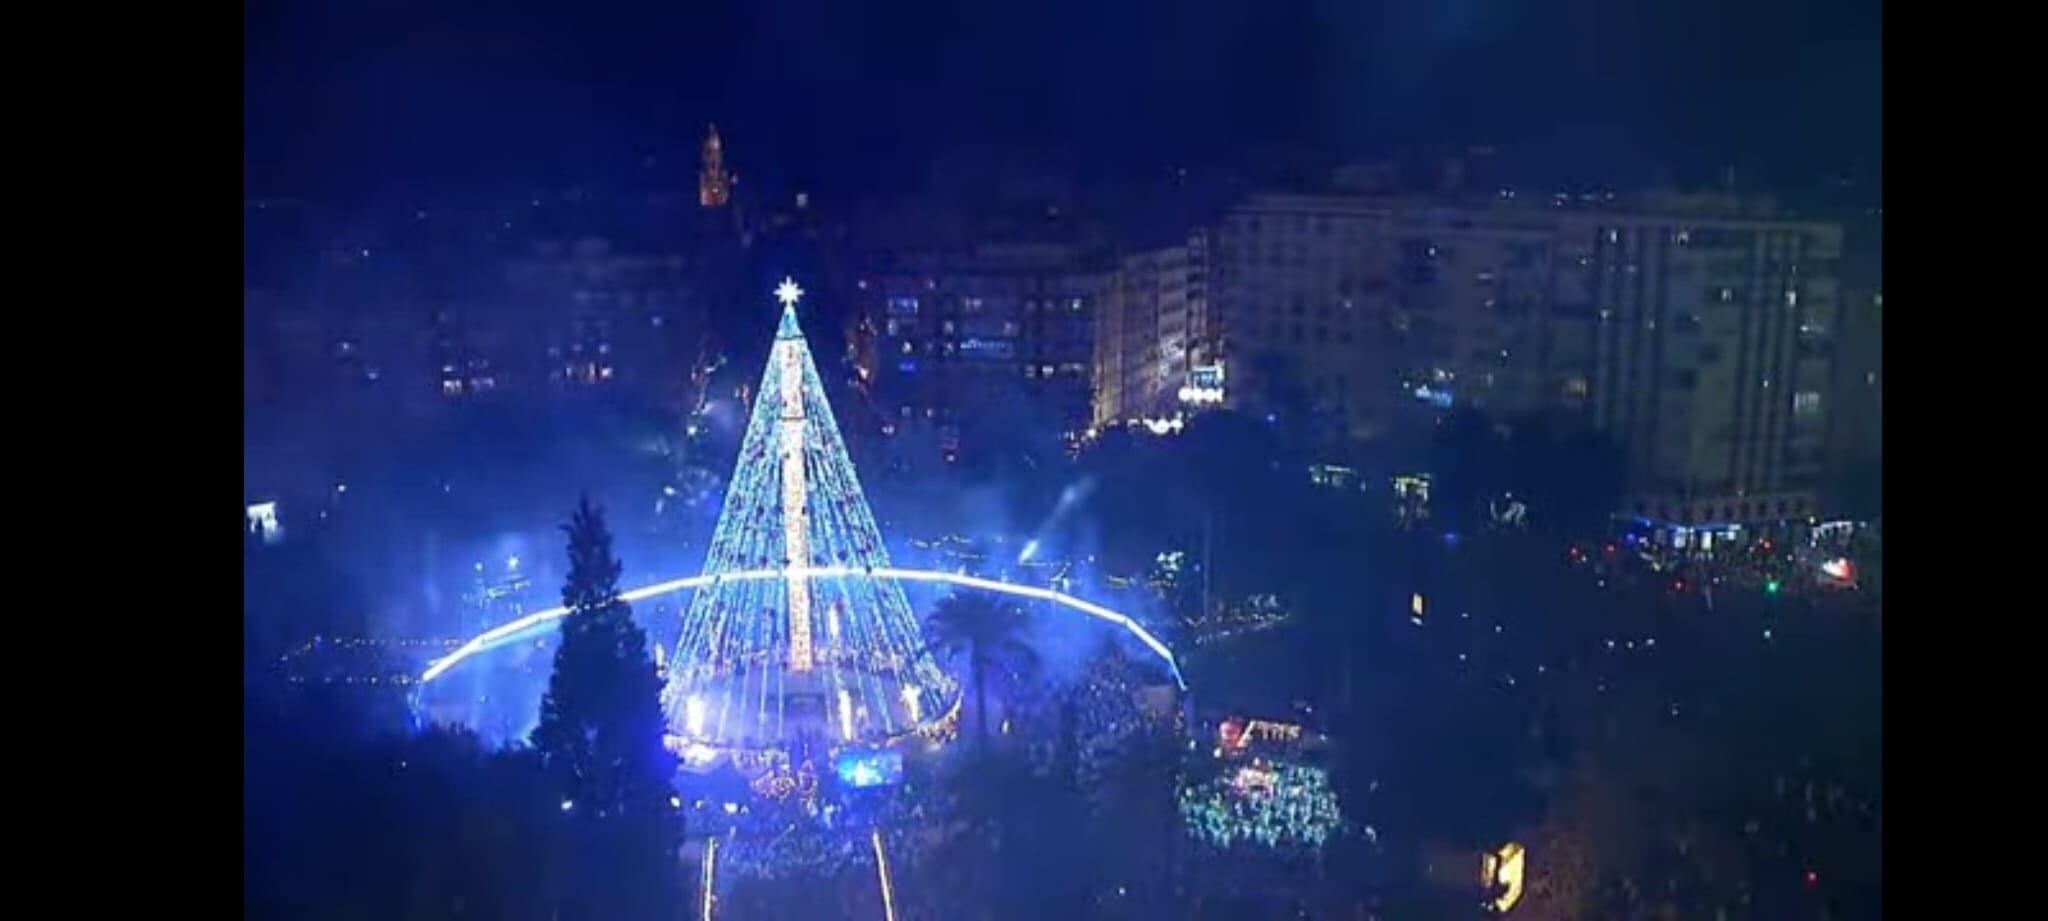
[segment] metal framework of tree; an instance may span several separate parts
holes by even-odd
[[[691,597],[670,669],[663,700],[673,741],[720,750],[775,750],[794,739],[817,735],[833,744],[881,745],[954,716],[960,690],[928,652],[920,627],[900,584],[871,574],[891,564],[793,311],[801,291],[789,280],[776,293],[784,304],[780,323],[702,572],[714,580]]]

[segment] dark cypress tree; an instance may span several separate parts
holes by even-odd
[[[672,802],[676,758],[663,746],[664,720],[659,704],[660,682],[642,630],[633,622],[629,605],[621,599],[617,583],[620,570],[601,511],[584,498],[566,526],[570,567],[562,595],[566,608],[554,668],[532,741],[550,781],[562,795],[578,868],[567,917],[652,918],[683,896],[676,853],[682,835],[682,819]]]

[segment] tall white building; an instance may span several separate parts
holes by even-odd
[[[1504,419],[1540,414],[1580,418],[1611,436],[1624,453],[1628,512],[1679,522],[1755,521],[1812,514],[1822,469],[1830,372],[1829,324],[1837,313],[1842,231],[1834,224],[1780,220],[1728,198],[1649,196],[1621,204],[1554,199],[1526,202],[1505,191],[1490,202],[1430,197],[1263,195],[1245,201],[1193,244],[1126,258],[1098,319],[1096,425],[1162,411],[1195,367],[1218,362],[1228,371],[1225,404],[1251,413],[1307,413],[1325,438],[1342,443],[1424,435],[1437,413],[1467,405]],[[1199,297],[1175,293],[1177,279],[1200,280]]]
[[[1814,514],[1823,467],[1830,377],[1828,330],[1838,308],[1842,232],[1838,225],[1722,216],[1694,216],[1668,204],[1663,213],[1563,215],[1558,226],[1561,266],[1555,304],[1573,344],[1561,361],[1585,369],[1590,419],[1622,448],[1628,478],[1629,512],[1660,520],[1687,523],[1750,522]]]
[[[1226,216],[1215,236],[1203,344],[1230,369],[1229,402],[1256,411],[1308,410],[1333,433],[1352,440],[1376,440],[1419,413],[1463,402],[1511,414],[1548,400],[1546,353],[1552,222],[1541,212],[1440,207],[1426,200],[1337,196],[1274,196],[1255,197]]]
[[[1111,273],[1095,312],[1093,423],[1099,429],[1132,419],[1166,417],[1176,411],[1182,389],[1189,387],[1195,368],[1207,358],[1198,347],[1206,314],[1206,233],[1198,231],[1186,243],[1128,256]]]

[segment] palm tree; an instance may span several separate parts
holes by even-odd
[[[987,678],[991,669],[999,670],[1012,680],[1018,680],[1037,669],[1039,662],[1038,654],[1021,638],[1025,620],[1021,607],[982,595],[954,594],[940,601],[926,620],[928,647],[945,658],[966,655],[975,696],[975,712],[981,748],[986,751],[988,743],[988,727],[986,705]]]

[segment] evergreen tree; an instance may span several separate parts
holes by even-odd
[[[554,668],[532,740],[548,778],[562,796],[581,868],[568,914],[579,917],[654,917],[663,903],[682,898],[676,855],[683,823],[672,803],[676,758],[662,745],[665,726],[659,702],[660,682],[642,630],[632,621],[630,607],[621,599],[617,583],[620,571],[602,515],[585,497],[566,526],[570,566],[562,597],[570,612],[563,620]]]

